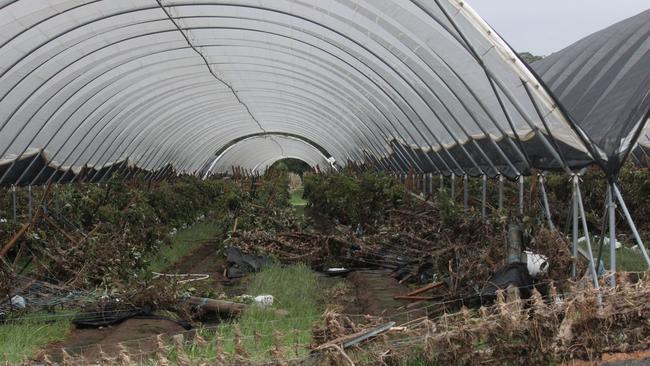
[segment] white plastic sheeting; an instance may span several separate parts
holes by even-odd
[[[591,163],[594,155],[608,159],[561,110],[552,96],[506,44],[471,8],[462,0],[227,0],[21,0],[0,2],[0,158],[12,154],[20,156],[29,148],[43,149],[63,165],[100,167],[127,158],[142,169],[154,170],[171,164],[179,172],[196,172],[218,149],[241,136],[258,133],[293,133],[322,145],[338,162],[373,162],[385,169],[403,169],[409,165],[421,171],[521,174],[533,167],[566,169]]]

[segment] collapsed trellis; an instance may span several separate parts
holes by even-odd
[[[217,334],[210,334],[210,329],[174,335],[162,335],[115,345],[119,351],[112,355],[100,352],[98,361],[108,365],[116,364],[129,365],[154,360],[161,365],[177,364],[182,365],[198,364],[215,360],[224,364],[240,365],[249,364],[285,365],[308,359],[319,364],[345,364],[349,361],[365,360],[360,364],[404,361],[415,359],[442,364],[476,363],[497,364],[510,362],[522,364],[560,362],[572,359],[597,360],[605,353],[629,353],[647,348],[650,331],[646,325],[650,318],[650,306],[646,300],[650,293],[650,283],[621,275],[620,286],[614,289],[596,289],[586,281],[569,285],[566,291],[560,293],[551,283],[549,294],[543,298],[535,289],[530,300],[521,299],[516,288],[500,291],[494,305],[477,309],[464,308],[458,312],[416,319],[384,329],[378,334],[363,338],[385,319],[374,317],[349,316],[328,311],[314,324],[312,345],[303,344],[289,353],[282,334],[265,335],[240,333],[235,325],[232,339],[225,339]],[[244,339],[252,346],[260,336],[272,336],[274,340],[265,356],[252,356],[244,346]],[[58,357],[64,365],[91,364],[82,354],[75,356],[68,351],[63,351]],[[197,356],[197,350],[209,350],[209,356]],[[363,340],[358,342],[346,343],[352,336]],[[224,342],[231,342],[231,351],[225,351]],[[44,355],[43,361],[52,360],[52,356]],[[147,343],[147,349],[135,345]],[[309,349],[318,351],[308,356]]]
[[[480,295],[481,289],[486,286],[491,276],[506,263],[504,225],[494,221],[486,221],[477,215],[467,215],[455,207],[435,207],[422,203],[414,202],[388,211],[384,224],[369,229],[369,233],[360,237],[349,231],[334,235],[303,232],[288,232],[273,234],[262,232],[243,232],[234,234],[228,244],[241,250],[245,253],[270,255],[283,263],[309,263],[314,269],[325,270],[329,267],[368,268],[388,268],[403,282],[427,284],[431,281],[441,281],[445,283],[444,290],[429,299],[440,300],[460,297],[467,299]],[[544,282],[549,280],[564,281],[570,277],[573,263],[568,241],[558,232],[542,228],[531,238],[527,248],[546,257],[550,264],[547,275],[537,281]]]

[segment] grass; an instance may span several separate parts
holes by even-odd
[[[311,331],[313,322],[319,319],[323,309],[319,302],[322,295],[317,278],[310,268],[304,265],[296,265],[287,267],[273,266],[255,275],[248,288],[248,294],[255,296],[265,294],[270,294],[274,296],[273,308],[286,310],[290,314],[283,316],[253,306],[242,315],[237,323],[241,331],[243,347],[248,353],[251,360],[260,361],[272,359],[270,351],[276,344],[275,340],[278,335],[279,342],[282,346],[285,358],[290,359],[308,354],[308,346],[311,341]],[[209,346],[205,347],[192,346],[188,353],[191,358],[209,359],[214,360],[216,355],[214,344],[215,334],[223,339],[224,351],[230,355],[234,352],[234,324],[225,324],[213,330],[202,330],[203,337],[209,340]]]
[[[641,252],[637,252],[627,247],[624,246],[616,250],[617,271],[645,272],[647,270],[647,266]],[[604,268],[609,271],[610,267],[610,249],[609,245],[605,244],[603,246],[601,258],[604,264]],[[594,259],[597,259],[599,247],[597,239],[592,239],[592,248]],[[580,246],[586,251],[586,244]]]
[[[306,206],[307,204],[307,199],[306,201],[303,197],[304,188],[299,188],[290,192],[290,204],[294,206]]]
[[[10,321],[0,326],[0,359],[10,364],[14,364],[35,357],[38,351],[50,343],[64,340],[72,327],[70,321],[73,315],[67,316],[49,317],[51,316],[40,317],[32,315],[32,319]]]
[[[290,192],[290,198],[289,202],[293,207],[296,213],[300,216],[304,216],[304,212],[307,205],[307,201],[303,197],[304,188],[301,187],[297,189]]]
[[[194,250],[207,240],[217,237],[219,230],[218,226],[212,221],[207,221],[199,222],[188,228],[180,231],[173,237],[171,245],[162,247],[161,249],[151,261],[149,265],[149,270],[155,272],[162,271],[176,263],[180,259]]]

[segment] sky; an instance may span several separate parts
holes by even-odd
[[[518,52],[528,51],[537,55],[548,55],[563,48],[592,33],[650,8],[650,0],[468,0],[467,3],[472,7]]]

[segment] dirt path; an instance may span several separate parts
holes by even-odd
[[[210,277],[208,281],[217,288],[220,287],[220,283],[227,281],[224,275],[224,271],[226,267],[225,259],[220,249],[222,249],[222,242],[216,239],[212,239],[207,241],[203,244],[177,261],[171,268],[165,271],[166,273],[187,274],[208,274]]]
[[[422,311],[415,311],[406,313],[406,310],[401,309],[407,302],[395,300],[393,296],[404,295],[410,291],[405,285],[400,284],[391,275],[391,271],[387,270],[365,270],[351,273],[346,279],[354,286],[356,293],[356,302],[363,314],[367,314],[377,316],[388,316],[399,323],[426,316],[426,312]]]
[[[82,356],[85,363],[90,364],[95,364],[100,361],[102,352],[112,356],[118,355],[120,348],[120,344],[127,348],[132,356],[143,358],[132,361],[142,362],[156,350],[156,336],[160,334],[175,334],[187,331],[179,324],[171,320],[155,318],[139,318],[135,317],[127,320],[119,324],[96,329],[73,329],[66,340],[49,345],[41,354],[39,358],[41,361],[46,353],[53,362],[61,362],[63,355],[62,350],[75,357]],[[221,287],[224,281],[223,272],[225,265],[225,260],[219,252],[222,243],[216,240],[209,240],[176,262],[166,273],[182,273],[209,274],[210,278],[200,286],[209,286],[216,290]]]
[[[100,361],[102,352],[113,357],[119,353],[121,344],[127,349],[132,357],[139,355],[143,359],[133,361],[145,361],[156,349],[156,335],[161,334],[173,334],[186,331],[183,327],[174,321],[162,319],[147,319],[131,318],[117,325],[96,329],[74,329],[65,341],[52,344],[43,351],[39,359],[43,359],[45,353],[52,362],[61,362],[63,358],[63,351],[75,358],[76,363],[96,364]]]

